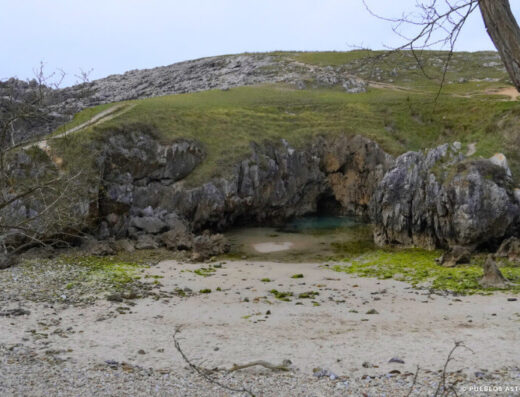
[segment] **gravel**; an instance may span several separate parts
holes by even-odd
[[[6,346],[0,344],[0,396],[7,396],[210,396],[247,396],[247,393],[232,393],[208,382],[185,368],[154,370],[112,361],[105,363],[82,365],[51,354],[39,353],[22,345]],[[414,374],[387,374],[375,377],[364,377],[352,379],[341,375],[332,380],[328,377],[318,379],[311,375],[298,372],[274,373],[262,370],[251,369],[230,374],[219,372],[212,375],[221,382],[235,388],[247,388],[258,396],[399,396],[407,394],[413,382]],[[476,380],[481,387],[517,387],[518,392],[471,392],[471,396],[515,396],[520,392],[520,372],[517,368],[504,370],[493,373],[479,373],[472,378],[456,373],[450,375],[448,382],[456,380],[461,382],[455,387],[459,395],[464,395],[464,387],[476,386]],[[426,372],[420,375],[412,396],[425,396],[434,395],[440,376],[436,373]]]

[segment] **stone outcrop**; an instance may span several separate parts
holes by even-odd
[[[497,257],[502,258],[506,258],[510,261],[516,262],[520,261],[520,239],[517,237],[510,237],[502,242],[495,255]]]
[[[320,169],[319,159],[307,151],[293,149],[286,142],[270,143],[261,146],[252,143],[250,157],[239,163],[228,177],[215,179],[196,187],[187,187],[181,179],[203,160],[205,152],[194,142],[182,142],[181,151],[176,143],[167,150],[156,143],[151,135],[134,132],[126,135],[126,145],[119,145],[119,136],[114,136],[106,149],[103,183],[104,194],[100,197],[100,210],[109,235],[122,236],[128,234],[134,238],[141,234],[163,235],[162,241],[172,246],[171,238],[175,235],[185,234],[186,230],[200,231],[206,228],[220,230],[237,222],[258,222],[282,221],[293,216],[303,215],[315,211],[317,198],[326,188],[325,176]],[[193,243],[186,237],[179,246],[189,248]],[[126,149],[135,146],[134,150]],[[174,153],[169,156],[163,153]],[[180,166],[183,172],[179,173]]]
[[[435,260],[440,264],[446,267],[454,267],[461,264],[469,264],[471,260],[472,254],[474,250],[474,247],[453,246],[439,258]]]
[[[286,141],[251,143],[251,153],[225,175],[198,185],[188,185],[185,180],[206,158],[205,148],[196,141],[180,140],[167,144],[161,143],[152,130],[137,125],[114,131],[105,138],[94,142],[96,155],[95,170],[97,177],[84,182],[95,183],[80,191],[82,200],[72,200],[70,223],[58,225],[64,230],[73,225],[96,236],[100,240],[114,239],[125,242],[122,246],[88,243],[89,250],[106,254],[114,250],[152,249],[160,246],[178,250],[192,250],[203,259],[230,249],[222,235],[213,235],[206,230],[218,232],[236,224],[280,224],[291,218],[319,212],[326,203],[340,214],[350,214],[370,219],[374,225],[374,239],[380,245],[390,244],[431,248],[452,248],[443,258],[446,266],[452,266],[468,260],[473,250],[484,245],[494,246],[517,231],[520,210],[505,162],[465,159],[459,144],[443,145],[429,151],[405,153],[395,160],[372,141],[360,136],[317,137],[305,147],[295,149]],[[20,157],[13,163],[12,175],[23,180],[53,166],[42,152],[39,156]],[[0,217],[23,217],[37,213],[41,205],[31,199],[18,201],[0,212]]]
[[[479,282],[480,285],[485,288],[503,288],[507,287],[510,283],[505,278],[498,267],[492,255],[488,255],[488,256],[483,266],[484,274],[482,278]]]
[[[512,233],[519,216],[519,205],[515,198],[511,180],[506,169],[489,160],[467,160],[460,152],[460,146],[446,144],[425,153],[409,152],[396,159],[396,166],[387,173],[380,184],[373,198],[371,209],[375,230],[375,242],[380,245],[393,244],[431,248],[459,246],[481,246],[487,244],[495,244]]]
[[[331,196],[341,205],[342,213],[354,215],[369,219],[369,203],[379,183],[387,172],[394,164],[394,159],[380,148],[376,143],[360,135],[352,137],[342,136],[332,140],[323,139],[318,142],[319,148],[318,152],[321,159],[321,167],[327,176],[327,181],[331,191]]]

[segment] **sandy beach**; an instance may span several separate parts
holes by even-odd
[[[234,364],[243,364],[262,359],[277,365],[288,358],[295,373],[311,377],[316,368],[324,369],[340,377],[358,378],[395,373],[414,373],[417,367],[434,372],[440,370],[455,342],[462,342],[470,349],[460,349],[450,367],[470,377],[481,371],[500,371],[506,368],[518,371],[520,352],[520,303],[507,295],[498,293],[491,296],[460,296],[433,294],[426,290],[417,290],[402,282],[357,277],[332,271],[322,264],[233,261],[198,264],[164,261],[146,270],[146,276],[157,279],[161,283],[160,290],[165,292],[165,298],[134,300],[128,305],[101,299],[87,307],[25,302],[13,302],[3,310],[22,306],[30,311],[30,315],[0,318],[0,344],[4,346],[22,345],[37,352],[52,354],[68,362],[84,366],[118,362],[159,371],[182,371],[186,365],[174,347],[172,336],[176,328],[180,328],[179,340],[186,354],[206,368],[230,369]],[[272,290],[289,293],[285,301],[277,299]],[[198,269],[213,269],[201,275],[193,272]],[[183,290],[186,297],[166,293]],[[241,371],[254,374],[258,367]]]

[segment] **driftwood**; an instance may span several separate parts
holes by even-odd
[[[232,372],[243,369],[255,366],[262,366],[273,371],[288,371],[290,370],[289,366],[293,363],[290,360],[286,359],[281,364],[277,365],[261,360],[255,361],[245,364],[241,365],[233,364],[232,368],[227,371]]]

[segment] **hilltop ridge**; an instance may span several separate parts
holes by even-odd
[[[333,88],[352,93],[364,92],[369,82],[381,84],[397,84],[415,88],[430,88],[438,86],[442,74],[445,52],[427,52],[422,66],[428,77],[423,73],[411,53],[404,52],[382,57],[383,52],[361,50],[348,52],[281,52],[228,55],[197,59],[149,69],[132,70],[122,74],[112,75],[90,82],[60,89],[47,88],[47,99],[52,112],[40,123],[19,125],[17,136],[19,141],[48,134],[71,119],[75,114],[88,107],[116,102],[177,94],[198,92],[217,89],[225,90],[235,87],[271,84],[283,84],[299,89]],[[478,52],[474,53],[454,53],[447,76],[447,84],[477,81],[488,83],[507,83],[509,79],[497,53],[493,52]],[[32,83],[11,79],[6,82],[0,82],[0,96],[5,96],[13,86],[17,97],[23,98],[31,89]]]

